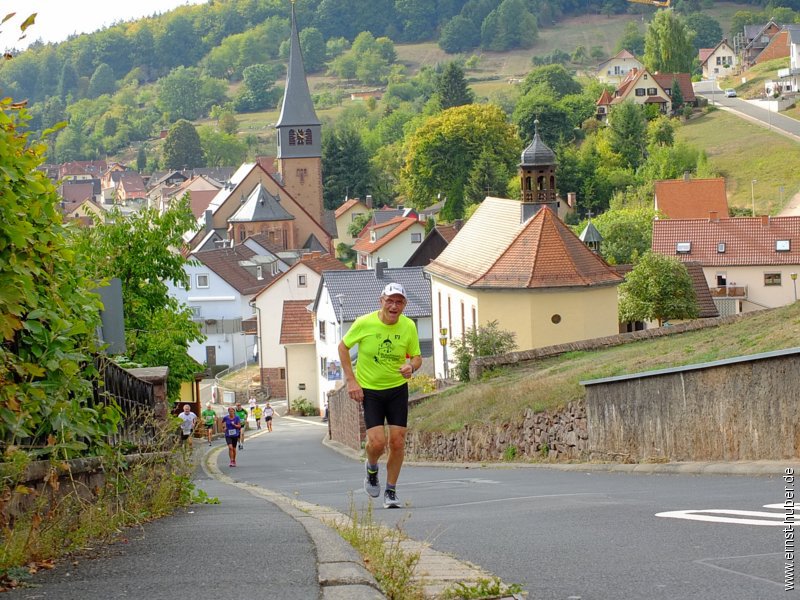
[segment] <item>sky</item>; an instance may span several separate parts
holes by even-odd
[[[21,49],[40,38],[46,42],[55,42],[62,41],[72,34],[92,32],[119,21],[124,21],[166,12],[178,6],[189,4],[202,4],[204,0],[0,0],[0,20],[9,13],[16,12],[16,16],[0,26],[0,48],[14,47]],[[16,41],[21,34],[19,28],[24,19],[32,13],[38,13],[35,24],[27,30],[25,40]]]

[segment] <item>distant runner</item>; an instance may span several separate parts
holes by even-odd
[[[263,413],[263,412],[262,408],[258,405],[257,404],[253,410],[253,415],[255,419],[258,431],[259,430],[261,429],[261,420]]]
[[[188,440],[190,448],[192,444],[192,438],[197,421],[197,415],[191,411],[191,407],[188,403],[183,406],[183,411],[178,416],[181,420],[180,428],[181,432],[181,442],[185,442]]]
[[[267,402],[264,411],[265,424],[268,430],[268,432],[272,432],[272,425],[274,413],[274,409],[271,407],[269,402]]]
[[[241,402],[237,402],[235,411],[240,420],[241,426],[239,442],[238,447],[240,450],[244,448],[245,435],[245,431],[247,427],[247,423],[248,417],[247,411],[243,408]]]
[[[211,403],[207,403],[206,408],[201,413],[201,417],[203,418],[205,427],[208,444],[209,446],[212,445],[212,439],[214,427],[216,419],[216,412],[212,408]]]
[[[236,467],[237,445],[239,442],[242,425],[234,407],[229,407],[227,415],[223,419],[223,425],[225,436],[226,444],[228,448],[229,456],[229,467]]]

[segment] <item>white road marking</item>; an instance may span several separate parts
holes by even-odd
[[[730,509],[701,509],[668,511],[654,514],[657,517],[712,522],[762,526],[783,526],[786,515],[783,511],[786,507],[781,504],[767,504],[763,508],[778,509],[783,512],[775,512],[753,511]],[[742,518],[744,517],[761,517],[759,518]],[[730,516],[717,516],[719,515],[732,515]]]

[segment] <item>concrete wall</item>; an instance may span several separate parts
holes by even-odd
[[[361,450],[363,442],[366,438],[366,431],[363,416],[363,408],[362,404],[354,401],[349,398],[346,385],[342,385],[328,394],[329,422],[329,438],[356,450]]]
[[[800,457],[800,411],[797,400],[800,383],[800,348],[698,365],[585,382],[589,440],[593,449],[634,461],[661,459],[673,461],[698,461],[784,459]]]

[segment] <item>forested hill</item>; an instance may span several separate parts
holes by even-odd
[[[151,163],[141,143],[159,138],[159,133],[181,119],[193,121],[210,117],[231,127],[205,133],[204,146],[225,151],[205,154],[207,163],[234,164],[244,152],[251,156],[260,150],[256,136],[237,136],[235,115],[275,109],[283,92],[277,84],[284,77],[289,35],[290,0],[214,0],[202,5],[183,6],[159,16],[118,24],[91,34],[80,35],[58,44],[36,43],[10,60],[0,61],[0,94],[29,103],[33,136],[64,121],[70,125],[48,140],[50,162],[99,158],[137,147],[142,163]],[[641,6],[620,0],[299,0],[294,4],[306,68],[310,74],[326,74],[354,86],[384,86],[392,80],[397,96],[419,96],[405,80],[402,66],[396,62],[395,43],[434,41],[455,58],[484,50],[501,51],[535,47],[539,32],[572,14],[624,12]],[[335,105],[342,96],[342,89],[329,87],[327,105]],[[676,0],[676,6],[699,11],[700,0]],[[26,32],[35,39],[35,25]],[[317,96],[317,106],[325,103]]]

